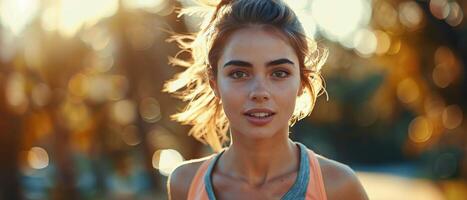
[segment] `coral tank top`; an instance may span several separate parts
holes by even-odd
[[[285,200],[290,200],[294,199],[305,200],[326,200],[326,194],[323,180],[319,164],[315,153],[302,144],[297,142],[296,142],[300,150],[300,164],[297,177],[294,183],[287,193],[280,199]],[[204,161],[197,171],[191,183],[188,195],[188,200],[214,200],[216,199],[211,181],[212,171],[218,159],[224,151],[221,152]]]

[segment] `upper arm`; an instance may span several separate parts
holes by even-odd
[[[354,171],[348,166],[344,164],[324,158],[319,158],[324,181],[326,191],[328,200],[342,199],[357,200],[367,200],[368,197],[361,183],[357,177]]]
[[[345,197],[346,199],[357,200],[368,200],[368,197],[361,183],[357,177],[354,171],[349,167],[345,165],[346,169],[342,169],[344,170],[342,178],[342,183],[337,192],[334,193],[335,197],[332,198],[334,199],[342,199]]]
[[[192,163],[185,163],[177,167],[169,176],[167,183],[167,188],[168,196],[169,200],[186,200],[187,198],[188,192],[192,181],[200,164],[198,163],[194,163],[190,162]]]

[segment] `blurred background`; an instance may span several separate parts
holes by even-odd
[[[0,0],[0,199],[166,199],[166,183],[168,174],[182,161],[209,155],[213,151],[186,135],[190,127],[181,125],[170,120],[170,115],[183,108],[184,103],[161,91],[163,83],[183,68],[168,66],[168,59],[180,50],[176,44],[166,41],[172,33],[189,33],[198,30],[203,9],[193,9],[192,15],[176,18],[180,7],[197,5],[190,0]],[[467,122],[466,118],[467,96],[466,68],[467,56],[467,0],[290,0],[289,3],[300,17],[308,34],[329,48],[330,56],[323,70],[329,98],[320,97],[311,116],[301,121],[292,128],[292,138],[303,143],[318,153],[346,164],[355,169],[371,199],[381,200],[398,199],[446,200],[467,199]]]

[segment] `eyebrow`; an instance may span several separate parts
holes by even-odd
[[[279,59],[267,62],[266,65],[267,67],[272,66],[284,64],[289,64],[294,65],[294,63],[288,59],[284,58],[280,58],[282,59]],[[254,66],[250,63],[245,61],[237,60],[232,60],[223,65],[226,67],[230,65],[238,66],[243,67],[250,67]]]

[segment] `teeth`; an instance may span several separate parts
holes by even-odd
[[[268,117],[272,115],[272,113],[267,113],[261,112],[259,113],[251,113],[248,115],[255,117],[261,118]]]

